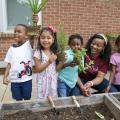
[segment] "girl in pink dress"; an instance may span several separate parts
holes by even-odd
[[[46,99],[48,96],[57,97],[57,84],[56,67],[56,62],[57,56],[55,55],[55,51],[57,51],[56,37],[54,29],[50,27],[46,27],[41,30],[39,39],[38,43],[38,47],[34,54],[35,68],[37,72],[37,92],[38,98],[42,99]]]

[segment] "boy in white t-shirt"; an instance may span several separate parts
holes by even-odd
[[[12,97],[17,100],[29,100],[31,98],[32,86],[32,75],[33,57],[33,51],[29,41],[28,42],[27,30],[27,26],[26,26],[22,24],[17,24],[19,25],[16,25],[14,33],[15,33],[15,37],[14,38],[16,43],[11,46],[8,51],[5,58],[5,62],[7,62],[8,63],[6,69],[3,80],[3,82],[6,86],[7,85],[10,83],[11,83],[11,87]]]

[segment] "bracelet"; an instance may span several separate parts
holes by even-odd
[[[91,85],[92,87],[94,85],[92,81],[89,81],[89,82]]]

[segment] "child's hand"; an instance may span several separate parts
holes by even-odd
[[[50,64],[56,60],[57,58],[58,57],[54,54],[51,54],[49,57],[49,62]]]
[[[58,60],[62,62],[64,62],[65,61],[67,57],[66,53],[62,53],[58,52],[57,55]]]
[[[69,66],[73,67],[77,65],[76,62],[71,62],[70,61]]]
[[[78,60],[76,55],[74,55],[74,59],[73,60],[76,64],[77,65],[81,64],[80,63],[80,61]]]
[[[10,82],[11,81],[6,78],[3,79],[3,84],[8,85]]]

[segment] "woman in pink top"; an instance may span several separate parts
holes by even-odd
[[[108,92],[111,85],[115,85],[113,86],[118,90],[116,91],[120,91],[120,34],[116,40],[115,44],[118,49],[118,51],[112,55],[110,60],[111,68],[109,80],[109,85],[106,91],[107,92]]]

